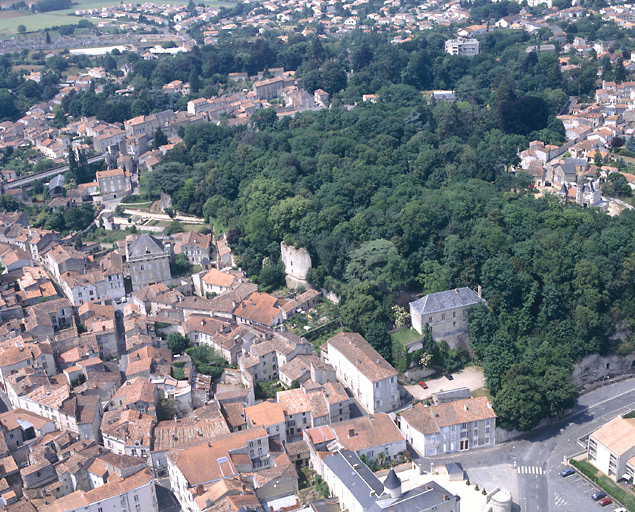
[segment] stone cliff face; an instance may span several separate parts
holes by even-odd
[[[306,280],[307,273],[312,265],[311,257],[307,249],[303,248],[296,249],[294,246],[288,246],[283,242],[281,242],[281,255],[282,261],[285,267],[286,279],[286,283],[289,288],[298,288],[302,287],[307,288],[311,287]]]
[[[608,356],[592,355],[586,356],[580,361],[574,364],[574,368],[572,376],[573,382],[579,387],[596,381],[600,381],[606,376],[613,376],[631,374],[635,371],[635,353],[624,356],[612,355]]]

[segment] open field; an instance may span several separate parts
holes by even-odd
[[[52,27],[58,25],[72,24],[76,23],[80,18],[73,16],[74,12],[79,9],[89,9],[100,8],[119,4],[118,0],[87,0],[79,2],[70,9],[35,14],[25,10],[6,10],[0,12],[0,37],[9,37],[17,34],[17,26],[21,24],[27,28],[27,32],[32,32]],[[232,1],[203,1],[206,5],[218,7],[235,5]],[[172,4],[187,5],[188,0],[155,0],[154,3],[161,4]]]

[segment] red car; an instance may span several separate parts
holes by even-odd
[[[422,387],[424,389],[428,389],[428,385],[424,381],[420,381],[419,383],[418,381],[418,385]]]
[[[599,504],[604,507],[612,503],[612,499],[608,497],[606,497],[599,500],[598,503]]]

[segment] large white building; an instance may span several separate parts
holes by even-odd
[[[495,445],[496,415],[487,397],[476,397],[430,406],[425,406],[420,403],[408,410],[401,413],[399,418],[400,430],[415,450],[423,456],[430,456]]]
[[[479,54],[479,41],[472,38],[459,38],[457,39],[446,40],[445,45],[445,50],[447,54],[471,57]]]
[[[618,416],[595,431],[589,436],[588,445],[587,460],[614,481],[618,481],[624,475],[635,476],[635,418],[628,419],[621,416]]]
[[[396,370],[358,333],[344,332],[333,337],[322,347],[324,361],[333,366],[339,379],[348,387],[359,402],[369,413],[388,412],[396,408],[400,403],[400,398]]]

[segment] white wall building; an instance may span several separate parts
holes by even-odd
[[[399,406],[400,400],[396,370],[360,335],[356,333],[341,333],[328,340],[323,349],[323,358],[335,369],[338,379],[348,387],[363,407],[371,414],[378,412],[388,412]]]
[[[430,456],[461,451],[487,446],[495,445],[496,414],[486,397],[476,397],[427,407],[420,403],[412,408],[401,413],[399,418],[400,430],[416,451],[423,456]]]

